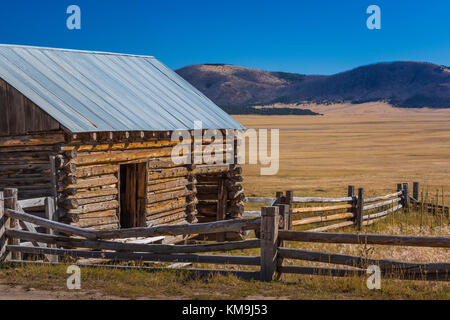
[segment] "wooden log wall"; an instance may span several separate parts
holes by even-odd
[[[242,185],[241,167],[233,165],[177,165],[172,162],[171,153],[178,141],[170,141],[170,132],[150,133],[104,133],[66,134],[61,131],[29,135],[0,137],[0,188],[9,187],[19,188],[19,199],[25,199],[57,195],[58,216],[60,221],[79,227],[101,230],[118,229],[120,222],[121,190],[120,192],[121,165],[140,163],[145,164],[145,191],[141,202],[145,208],[144,226],[191,223],[236,218],[242,216],[244,195]],[[222,200],[222,216],[217,216],[219,195]],[[50,155],[55,158],[56,172],[51,170]],[[211,145],[211,140],[203,143],[202,150]],[[226,145],[219,152],[229,151]],[[222,184],[220,196],[218,185]],[[52,174],[56,175],[54,180]]]
[[[46,133],[17,136],[0,137],[0,188],[17,188],[19,199],[25,199],[43,197],[52,195],[51,173],[49,162],[49,157],[58,153],[58,143],[64,142],[64,134],[56,132],[48,132]]]
[[[153,161],[150,161],[152,168],[149,168],[146,213],[147,226],[152,226],[168,224],[184,223],[188,222],[188,206],[194,211],[195,207],[191,207],[195,199],[194,186],[189,168],[184,165],[176,166],[172,163],[164,162],[158,164]]]
[[[197,176],[209,175],[217,180],[219,176],[225,175],[229,186],[227,193],[232,192],[229,203],[235,207],[233,218],[239,216],[243,211],[243,205],[241,211],[236,210],[238,202],[242,202],[244,198],[240,181],[242,181],[241,168],[232,167],[230,172],[230,165],[202,165],[197,167],[193,165],[174,164],[171,159],[172,147],[178,143],[165,139],[158,138],[152,141],[117,142],[89,144],[74,140],[71,144],[61,147],[61,154],[59,176],[59,191],[63,194],[59,201],[61,214],[65,222],[81,227],[88,227],[96,229],[114,229],[119,227],[120,217],[120,195],[119,191],[120,165],[140,162],[147,163],[145,203],[145,220],[146,226],[191,223],[195,223],[199,221],[197,217],[199,208],[204,211],[204,206],[199,204]],[[217,202],[218,195],[216,191],[211,201]],[[217,210],[217,205],[213,213],[215,218]]]
[[[189,174],[187,166],[173,164],[170,158],[173,146],[177,143],[169,140],[139,141],[130,138],[130,142],[111,141],[107,143],[88,144],[74,140],[71,144],[60,148],[63,155],[61,167],[59,173],[59,190],[62,195],[59,200],[63,221],[79,227],[87,227],[99,230],[110,229],[117,229],[120,224],[120,165],[139,162],[147,164],[144,172],[139,172],[139,178],[145,185],[145,193],[142,200],[145,217],[143,226],[150,226],[186,222],[186,208],[189,202],[191,192],[188,188],[189,182],[188,178]]]
[[[207,165],[197,166],[196,173],[197,187],[196,185],[198,202],[197,207],[197,218],[199,222],[208,222],[239,218],[242,217],[244,210],[244,202],[245,197],[242,185],[242,170],[240,166],[232,165],[217,165],[213,166]],[[242,238],[242,234],[230,233],[209,235],[207,237],[218,241],[229,240],[238,240]]]

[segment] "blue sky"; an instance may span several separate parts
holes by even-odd
[[[388,0],[305,1],[225,0],[158,1],[130,0],[126,1],[102,0],[56,0],[52,1],[34,0],[3,1],[0,11],[0,43],[57,47],[153,55],[173,69],[200,63],[226,63],[269,70],[315,74],[332,74],[370,63],[401,60],[430,62],[450,66],[450,1]],[[74,3],[81,8],[81,30],[68,30],[66,26],[66,8]],[[381,30],[369,30],[366,26],[367,14],[366,9],[371,3],[381,7]]]

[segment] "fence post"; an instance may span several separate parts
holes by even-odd
[[[51,156],[49,157],[49,161],[51,173],[51,191],[54,199],[54,203],[55,213],[56,215],[58,212],[58,179],[56,165],[56,156]]]
[[[352,200],[347,203],[352,206],[350,210],[350,211],[353,215],[353,216],[356,221],[356,208],[357,208],[356,204],[357,200],[355,197],[355,187],[351,185],[349,185],[348,188],[347,196],[350,197],[352,197]]]
[[[279,229],[282,230],[289,230],[289,223],[290,219],[289,216],[290,214],[289,205],[285,204],[279,204],[275,206],[277,206],[279,210],[279,224]],[[282,258],[277,256],[276,261],[276,270],[277,272],[278,268],[282,266],[283,260]],[[277,247],[285,247],[286,245],[286,241],[280,240],[278,239],[277,243]],[[278,277],[282,275],[278,273]]]
[[[276,192],[276,197],[277,201],[276,202],[277,204],[281,203],[283,196],[283,192],[279,191]]]
[[[292,224],[293,216],[292,218],[293,212],[292,214],[293,203],[294,193],[292,190],[288,190],[287,192],[286,190],[285,203],[285,204],[289,205],[288,222],[288,230],[291,230],[292,228]]]
[[[54,198],[50,197],[46,197],[45,202],[45,218],[52,221],[57,221],[55,206],[55,202]],[[59,258],[57,255],[49,255],[47,256],[51,263],[52,262],[58,262]],[[51,229],[47,229],[47,233],[53,235],[54,231]],[[56,245],[47,244],[49,248],[56,248]]]
[[[400,197],[401,198],[400,203],[404,208],[404,203],[403,190],[403,186],[400,182],[398,185],[397,183],[397,192],[401,192],[402,193]]]
[[[17,211],[18,209],[18,189],[12,188],[4,188],[4,203],[5,211],[9,209]],[[11,229],[18,229],[18,220],[12,218],[8,218],[5,227]],[[21,260],[21,252],[11,252],[10,256],[12,260]],[[19,239],[13,238],[7,238],[7,244],[14,245],[19,245]]]
[[[4,214],[4,201],[3,192],[0,192],[0,263],[4,261],[6,257],[6,241],[5,230],[6,217]]]
[[[407,212],[409,209],[410,204],[409,191],[409,183],[403,183],[403,195],[404,207]]]
[[[413,182],[413,195],[412,195],[413,197],[416,201],[417,204],[419,201],[419,182]]]
[[[354,197],[354,193],[355,187],[351,185],[349,185],[348,188],[348,197]]]
[[[276,268],[276,262],[278,239],[279,215],[279,208],[274,206],[272,207],[262,207],[261,210],[262,221],[261,222],[261,240],[260,238],[261,246],[261,266],[260,275],[261,281],[272,281]]]
[[[289,213],[290,215],[289,205],[285,204],[277,204],[276,207],[278,207],[279,211],[279,229],[284,230],[289,230]],[[279,241],[279,246],[284,246],[284,241]]]
[[[359,188],[358,190],[358,194],[356,210],[356,225],[358,230],[361,230],[362,223],[363,217],[364,197],[364,188]]]

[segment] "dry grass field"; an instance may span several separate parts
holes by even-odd
[[[280,170],[276,176],[261,176],[258,165],[245,165],[244,170],[246,196],[273,196],[276,191],[291,189],[295,191],[295,195],[323,196],[328,195],[341,196],[346,195],[347,184],[365,188],[368,195],[379,194],[394,190],[397,183],[419,181],[425,192],[427,185],[431,196],[438,189],[449,196],[450,189],[450,110],[406,109],[397,109],[381,103],[369,103],[358,105],[304,106],[325,115],[321,116],[234,116],[248,128],[280,128]]]

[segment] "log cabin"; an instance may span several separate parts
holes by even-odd
[[[57,220],[76,226],[101,230],[211,221],[240,217],[243,211],[242,169],[234,160],[232,164],[175,164],[171,157],[173,148],[181,143],[194,143],[194,141],[172,141],[172,132],[182,129],[193,133],[195,121],[201,121],[204,129],[240,130],[244,127],[178,75],[153,57],[110,53],[8,45],[0,45],[0,188],[18,188],[20,199],[25,199],[50,196],[55,198]],[[229,151],[229,144],[222,143],[224,156]],[[202,139],[201,146],[206,147],[211,141]],[[232,156],[235,160],[235,148],[231,148]],[[177,242],[179,238],[165,241]]]

